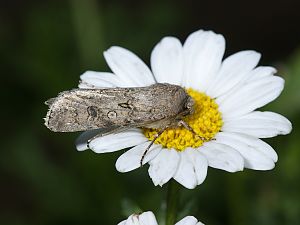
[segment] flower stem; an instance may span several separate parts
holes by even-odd
[[[165,225],[174,225],[176,220],[178,205],[179,195],[179,191],[180,187],[178,183],[174,180],[173,179],[168,182],[167,196],[167,202],[166,217],[166,221]]]

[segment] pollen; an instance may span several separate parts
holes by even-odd
[[[184,151],[188,147],[196,148],[201,146],[205,142],[211,140],[220,130],[223,124],[222,118],[217,105],[214,100],[205,94],[190,88],[186,91],[193,99],[195,101],[193,114],[187,116],[183,118],[183,121],[187,123],[193,130],[194,132],[188,130],[182,126],[179,126],[175,128],[168,128],[156,139],[154,143],[159,144],[166,148],[170,149],[172,148],[178,151]],[[159,131],[155,129],[151,129],[146,128],[142,130],[144,134],[151,142],[155,137]]]

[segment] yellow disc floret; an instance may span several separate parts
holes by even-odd
[[[191,89],[187,89],[187,93],[193,98],[195,102],[194,107],[194,113],[185,117],[183,119],[193,130],[196,134],[188,130],[183,127],[169,128],[164,131],[155,141],[156,144],[160,144],[166,148],[173,148],[178,151],[182,151],[188,147],[196,148],[202,145],[206,141],[210,140],[214,137],[217,132],[219,132],[223,124],[220,112],[218,110],[218,106],[213,99],[206,95],[190,88]],[[158,130],[145,128],[147,129],[143,129],[144,134],[149,140],[153,140],[155,136],[158,132]]]

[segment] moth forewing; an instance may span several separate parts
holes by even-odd
[[[175,85],[158,83],[145,87],[121,88],[95,89],[76,89],[60,93],[58,97],[50,99],[45,103],[49,105],[49,109],[45,121],[45,125],[51,130],[57,132],[69,132],[82,131],[102,128],[119,127],[143,127],[160,129],[173,125],[175,121],[192,112],[193,108],[193,100],[185,91],[182,87]]]

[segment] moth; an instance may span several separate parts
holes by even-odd
[[[71,132],[92,130],[102,128],[106,131],[99,133],[88,141],[88,145],[94,139],[101,136],[122,131],[132,127],[143,128],[153,128],[158,130],[157,134],[145,151],[141,160],[141,166],[146,153],[154,142],[167,128],[182,126],[194,133],[191,127],[181,119],[185,116],[193,113],[194,100],[187,93],[184,88],[176,85],[165,83],[157,83],[152,85],[144,87],[116,88],[94,89],[75,89],[59,93],[57,97],[49,99],[45,102],[49,107],[45,120],[46,127],[55,132]]]

